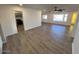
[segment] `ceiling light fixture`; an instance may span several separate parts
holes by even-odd
[[[21,6],[24,4],[19,4]]]

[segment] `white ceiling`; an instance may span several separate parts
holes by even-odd
[[[49,10],[49,11],[53,11],[54,10],[54,7],[58,7],[59,9],[65,9],[65,11],[76,11],[79,10],[79,4],[23,4],[22,7],[33,8],[33,9],[38,9],[38,10]],[[19,4],[11,4],[11,5],[14,5],[14,6],[21,6]],[[4,6],[5,4],[3,4]],[[2,6],[1,4],[0,6]],[[9,5],[10,5],[10,4]]]
[[[67,11],[77,11],[79,9],[79,5],[77,4],[23,4],[24,7],[32,8],[42,10],[53,10],[56,5],[58,8],[62,8],[66,10]]]

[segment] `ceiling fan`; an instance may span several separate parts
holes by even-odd
[[[55,6],[53,11],[61,12],[65,11],[65,9],[61,8],[59,8]],[[49,13],[53,12],[50,10],[48,10],[48,14]]]
[[[54,7],[54,11],[57,11],[61,12],[65,10],[65,9],[60,8],[56,7]]]

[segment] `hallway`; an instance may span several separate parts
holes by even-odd
[[[5,50],[7,54],[8,53],[15,54],[16,53],[17,54],[21,53],[19,54],[71,54],[72,52],[72,45],[71,38],[69,34],[69,27],[64,26],[60,25],[45,24],[44,24],[41,26],[27,31],[23,31],[14,35],[7,37],[7,42],[8,43],[4,44],[3,50]]]

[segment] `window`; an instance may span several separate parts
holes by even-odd
[[[67,18],[68,14],[54,14],[53,17],[53,21],[62,22],[66,22],[67,20]]]
[[[47,19],[47,15],[43,15],[43,19]]]
[[[68,22],[67,21],[68,14],[64,14],[64,22]]]
[[[56,21],[63,21],[63,19],[64,15],[62,14],[54,14],[53,16],[53,20]]]

